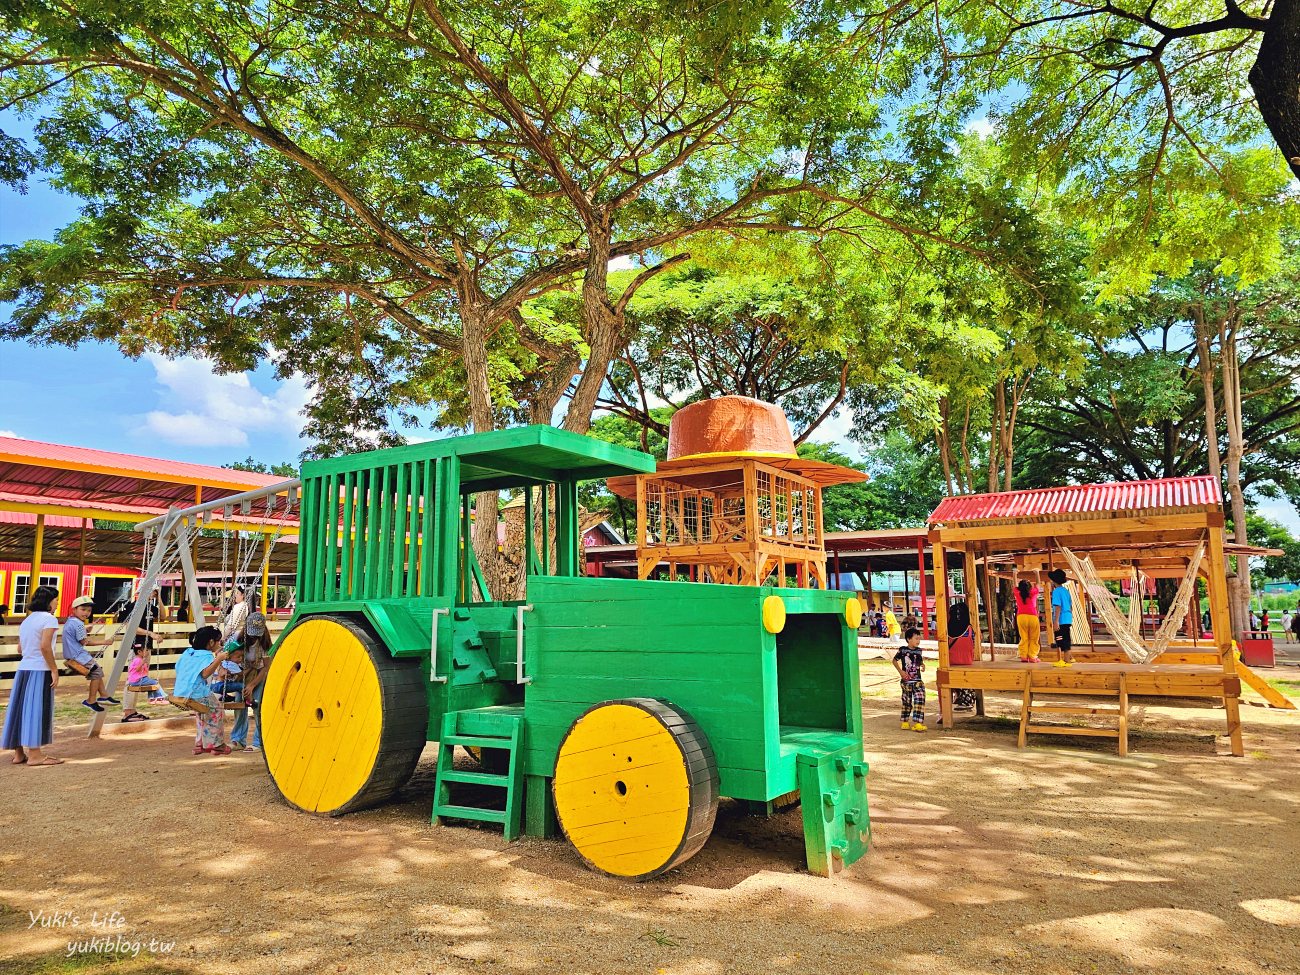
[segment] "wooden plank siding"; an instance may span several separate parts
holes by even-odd
[[[196,627],[189,623],[161,623],[154,629],[164,635],[164,639],[157,643],[150,660],[150,675],[165,683],[171,681],[176,661],[188,646],[187,639]],[[9,691],[21,656],[18,647],[18,635],[19,625],[0,626],[0,691]],[[117,647],[116,643],[110,647],[88,647],[93,654],[104,654],[101,664],[107,671]],[[268,619],[268,627],[273,638],[278,636],[288,622],[287,619]],[[54,641],[54,654],[57,662],[62,662],[61,645],[62,626]],[[98,623],[91,627],[91,636],[98,636],[104,632]],[[106,632],[121,632],[114,627]]]

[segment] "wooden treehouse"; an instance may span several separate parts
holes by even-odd
[[[677,411],[670,424],[668,457],[653,473],[610,479],[613,492],[636,500],[638,578],[647,579],[665,564],[671,579],[684,572],[693,580],[754,586],[770,583],[784,587],[792,575],[797,588],[828,588],[822,514],[822,490],[824,486],[866,480],[865,473],[823,462],[798,457],[784,412],[774,405],[734,395],[700,402]]]
[[[938,682],[942,725],[951,729],[953,690],[973,689],[982,705],[983,690],[1019,692],[1022,699],[1019,745],[1024,746],[1028,734],[1101,735],[1116,738],[1120,754],[1127,754],[1128,708],[1130,695],[1222,700],[1232,755],[1243,755],[1239,703],[1243,668],[1234,654],[1229,615],[1221,492],[1213,477],[1196,477],[1018,491],[946,498],[928,520],[936,567],[945,565],[945,551],[957,550],[963,558],[967,607],[973,627],[973,653],[969,641],[957,655],[947,634],[947,573],[935,571],[939,637]],[[997,658],[988,624],[981,629],[975,580],[977,561],[985,566],[983,603],[993,606],[991,576],[1065,570],[1074,592],[1074,620],[1087,623],[1095,612],[1108,631],[1110,646],[1099,648],[1089,628],[1086,650],[1077,647],[1068,662],[1047,654],[1037,664]],[[1158,628],[1146,628],[1139,612],[1124,618],[1105,585],[1106,579],[1178,579],[1178,595]],[[1197,580],[1206,582],[1213,636],[1200,634]],[[1056,716],[1100,715],[1113,719],[1113,726],[1100,728],[1050,722]],[[1040,607],[1046,611],[1046,643],[1051,644],[1051,589],[1046,577]],[[1116,698],[1113,706],[1079,702],[1079,695]],[[1253,687],[1264,683],[1246,670]]]

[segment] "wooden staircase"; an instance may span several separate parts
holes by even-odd
[[[522,832],[523,771],[521,750],[523,725],[523,708],[514,706],[494,706],[465,711],[451,712],[444,715],[437,762],[436,788],[432,816],[434,822],[443,826],[446,819],[468,820],[502,824],[506,841],[516,839]],[[505,790],[505,809],[452,801],[452,784],[479,786]],[[479,771],[459,771],[454,768],[454,752],[457,745],[467,749],[477,749],[483,769]],[[497,752],[505,752],[505,772],[489,771],[502,765],[490,757]]]
[[[1018,741],[1018,747],[1025,747],[1027,734],[1076,735],[1117,738],[1119,755],[1126,756],[1128,752],[1128,695],[1124,674],[1118,675],[1118,687],[1111,689],[1062,687],[1057,684],[1049,686],[1041,681],[1036,682],[1037,671],[1030,671],[1026,674]],[[1040,714],[1075,715],[1107,715],[1116,717],[1116,726],[1112,728],[1083,727],[1064,724],[1036,724],[1033,717]],[[1035,704],[1035,695],[1055,697],[1065,695],[1107,696],[1113,692],[1117,698],[1117,704],[1089,705],[1064,704],[1054,700]]]

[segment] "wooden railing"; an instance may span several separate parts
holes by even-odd
[[[150,675],[169,685],[178,658],[188,646],[188,637],[194,630],[194,625],[187,623],[161,623],[154,627],[164,638],[156,643],[150,658]],[[0,692],[7,692],[11,685],[21,656],[18,646],[19,624],[0,626]],[[105,647],[90,647],[90,652],[99,659],[107,675],[118,643]],[[110,623],[106,630],[100,623],[90,627],[91,635],[120,634],[120,625]],[[273,639],[282,631],[288,619],[268,619],[268,627]],[[54,656],[62,669],[61,640],[61,626],[54,639]]]

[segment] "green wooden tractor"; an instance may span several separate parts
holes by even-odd
[[[712,830],[720,795],[746,801],[770,812],[777,803],[801,800],[809,870],[827,874],[862,857],[870,838],[857,664],[858,602],[852,595],[833,591],[582,577],[577,492],[579,481],[654,471],[651,456],[552,428],[535,426],[364,453],[303,465],[297,611],[273,652],[261,714],[267,769],[285,800],[306,811],[335,816],[383,802],[408,780],[428,740],[439,742],[434,818],[501,823],[507,837],[552,835],[558,825],[587,864],[611,875],[644,880],[682,863],[701,848]],[[488,592],[470,544],[470,496],[482,490],[525,487],[526,601],[475,600]],[[480,757],[475,771],[452,765],[455,745]]]

